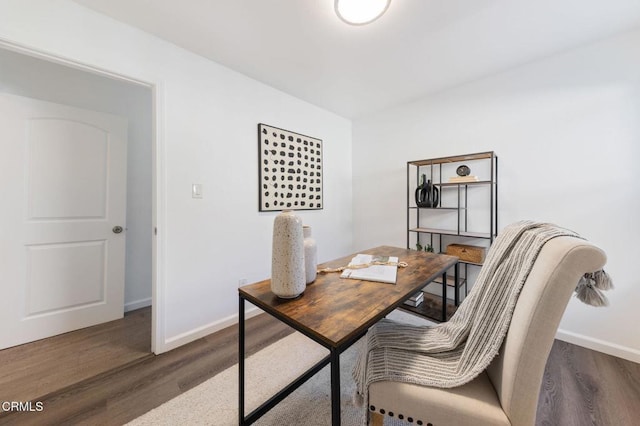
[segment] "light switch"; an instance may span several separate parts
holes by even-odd
[[[192,198],[203,198],[203,194],[202,189],[203,191],[202,184],[193,184],[192,187]]]

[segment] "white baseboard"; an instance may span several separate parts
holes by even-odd
[[[124,307],[124,311],[125,313],[131,311],[142,308],[147,307],[152,305],[152,300],[149,296],[149,298],[142,299],[130,302],[125,303]]]
[[[559,329],[556,334],[556,338],[560,340],[580,346],[600,352],[628,360],[633,362],[640,363],[640,350],[635,349],[594,338],[571,332]]]
[[[225,318],[197,328],[173,337],[166,339],[163,346],[163,352],[169,351],[176,348],[223,329],[238,323],[239,321],[239,314],[234,314]],[[245,311],[245,319],[252,318],[264,312],[256,307],[251,307]]]

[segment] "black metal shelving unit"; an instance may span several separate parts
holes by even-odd
[[[446,250],[445,243],[477,241],[489,248],[496,236],[498,228],[498,156],[492,151],[428,159],[407,162],[407,248],[416,249],[415,243],[431,245],[435,251],[442,252]],[[444,289],[441,298],[425,291],[425,301],[417,307],[403,305],[403,309],[441,321],[445,319],[434,317],[434,312],[440,312],[443,301],[447,303],[447,321],[460,303],[460,290],[464,287],[465,298],[468,291],[469,266],[481,266],[482,264],[460,260],[456,273],[448,278],[446,285],[454,290],[454,299],[448,299]],[[415,200],[415,190],[420,183],[420,177],[424,174],[431,181],[433,186],[439,190],[440,204],[435,207],[417,207]],[[469,204],[470,195],[475,192],[482,192],[481,198],[488,197],[488,209],[480,207],[488,217],[486,221],[481,223],[481,229],[471,229],[470,219],[479,207]],[[456,176],[456,168],[463,164],[469,166],[472,172],[479,169],[478,181],[458,182],[449,182],[450,177]],[[454,226],[449,226],[452,221],[456,221]]]

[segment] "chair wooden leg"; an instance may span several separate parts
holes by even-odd
[[[369,421],[369,425],[372,426],[383,426],[384,420],[384,415],[377,412],[370,412]]]

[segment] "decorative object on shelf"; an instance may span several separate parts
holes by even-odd
[[[461,183],[478,182],[479,180],[480,179],[476,176],[468,175],[470,176],[454,176],[449,178],[449,183]]]
[[[273,229],[272,254],[271,291],[279,297],[289,299],[298,297],[303,293],[306,287],[303,228],[301,219],[291,210],[284,210],[275,217]]]
[[[416,250],[418,251],[433,252],[435,251],[431,245],[432,244],[427,244],[424,246],[418,242],[416,244]]]
[[[435,186],[431,184],[431,180],[427,180],[424,173],[421,178],[421,184],[416,188],[415,195],[415,202],[418,207],[426,207],[428,208],[437,207],[439,202],[439,190]]]
[[[323,208],[323,177],[322,154],[322,140],[264,124],[260,123],[258,127],[259,151],[259,211],[278,211],[287,209],[304,210],[315,210]]]
[[[304,246],[305,272],[307,285],[312,283],[315,281],[317,274],[317,245],[315,239],[311,236],[312,231],[311,226],[307,225],[303,226]]]
[[[468,176],[470,173],[470,168],[466,165],[460,165],[456,170],[456,174],[459,176]]]
[[[463,261],[471,262],[480,264],[484,262],[485,255],[486,251],[485,247],[476,246],[472,245],[456,244],[449,244],[446,249],[446,254],[459,257]]]

